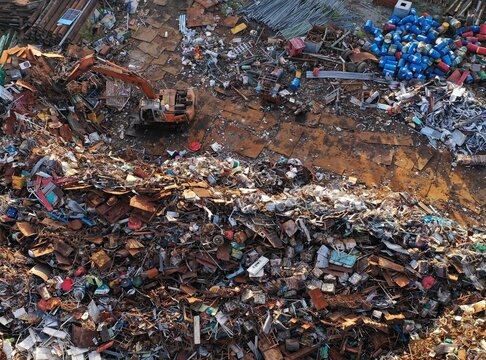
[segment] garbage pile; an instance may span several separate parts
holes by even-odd
[[[40,359],[99,359],[104,358],[183,359],[213,357],[232,358],[299,359],[319,357],[325,359],[374,358],[408,351],[408,344],[427,339],[427,351],[439,355],[447,352],[468,360],[485,351],[481,338],[451,338],[444,347],[442,335],[430,339],[429,333],[437,328],[436,318],[453,310],[457,324],[469,327],[472,315],[477,320],[485,311],[472,303],[485,291],[486,237],[483,229],[465,229],[404,193],[381,193],[342,182],[325,185],[317,182],[313,174],[296,159],[248,164],[231,158],[203,155],[155,164],[123,160],[104,141],[88,146],[66,146],[58,138],[36,128],[17,137],[2,138],[1,170],[2,174],[0,253],[0,328],[4,357],[10,360],[24,356]],[[453,306],[467,296],[473,309]]]
[[[471,155],[480,154],[486,150],[486,105],[481,97],[476,96],[475,92],[463,86],[458,86],[450,82],[440,81],[438,78],[429,82],[406,86],[402,82],[401,86],[392,86],[391,90],[381,92],[377,91],[370,98],[363,101],[354,98],[353,103],[363,108],[376,108],[387,111],[390,115],[400,118],[411,127],[420,132],[428,138],[431,145],[436,149],[442,143],[455,153]]]
[[[471,21],[463,23],[455,18],[449,17],[441,21],[428,14],[418,15],[416,9],[412,7],[412,3],[407,1],[398,1],[392,16],[382,29],[374,26],[372,21],[368,20],[364,26],[364,31],[375,36],[369,50],[381,57],[379,65],[382,69],[382,74],[400,80],[410,80],[414,79],[423,80],[437,76],[445,78],[460,85],[464,83],[482,82],[486,80],[485,63],[486,48],[484,45],[486,41],[486,24],[478,25],[473,25]]]

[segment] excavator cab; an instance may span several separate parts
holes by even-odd
[[[90,71],[113,77],[136,85],[145,93],[145,98],[140,101],[139,113],[141,125],[148,125],[156,123],[166,123],[179,124],[191,122],[195,118],[196,100],[194,89],[181,90],[171,89],[166,89],[156,92],[148,81],[139,75],[127,69],[103,59],[96,57],[93,55],[88,55],[73,66],[67,79],[66,84],[83,74]]]
[[[148,124],[160,122],[178,124],[193,121],[195,114],[195,105],[196,100],[194,91],[192,89],[180,90],[165,89],[160,91],[157,99],[150,99],[146,98],[141,100],[140,105],[140,119],[142,124]]]

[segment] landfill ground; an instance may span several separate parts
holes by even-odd
[[[486,3],[475,0],[420,0],[407,7],[407,1],[379,0],[0,0],[0,360],[156,360],[224,359],[237,360],[357,360],[486,359],[486,30]],[[161,89],[178,89],[173,93],[155,94]],[[152,116],[166,123],[149,123]]]
[[[486,167],[454,166],[454,157],[450,152],[430,147],[426,138],[403,123],[393,121],[383,112],[364,110],[355,107],[351,109],[342,103],[337,111],[331,106],[316,114],[311,113],[299,118],[277,108],[264,113],[260,97],[251,90],[244,92],[249,101],[232,91],[228,96],[220,95],[207,84],[209,78],[194,75],[180,64],[180,48],[173,51],[165,49],[160,56],[164,60],[171,58],[170,68],[159,68],[155,76],[160,87],[184,86],[195,86],[198,94],[198,114],[195,122],[182,132],[173,133],[164,128],[138,131],[135,139],[124,138],[122,142],[133,141],[133,146],[145,149],[149,155],[164,156],[167,149],[176,150],[185,148],[193,141],[200,141],[207,150],[210,144],[217,142],[224,146],[225,151],[256,159],[269,159],[274,162],[281,156],[301,159],[308,167],[318,167],[333,174],[355,177],[369,187],[388,188],[394,191],[405,191],[445,211],[447,215],[462,224],[483,224],[486,220]],[[178,30],[178,16],[187,6],[184,2],[168,0],[162,16],[156,19],[165,23],[159,32]],[[359,2],[350,2],[351,8],[356,8],[360,17],[386,21],[385,14],[389,13],[388,8],[378,7],[379,11],[374,11],[371,2]],[[308,83],[303,91],[313,95],[329,89],[329,83],[317,84]],[[386,133],[386,139],[368,139],[370,133]],[[143,74],[149,78],[154,77],[153,68],[145,63],[147,69]],[[483,99],[486,94],[481,85],[477,89]],[[135,40],[131,42],[135,47],[144,42]],[[156,11],[161,8],[155,4],[148,7]],[[148,63],[154,58],[146,54]],[[227,41],[233,37],[224,34]],[[138,114],[132,114],[133,120]],[[117,123],[111,123],[117,129]]]

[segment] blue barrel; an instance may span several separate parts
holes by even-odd
[[[385,70],[393,71],[393,72],[397,69],[398,63],[396,62],[393,63],[391,62],[385,64],[384,69]]]
[[[461,35],[467,31],[468,30],[464,27],[460,27],[462,28],[457,29],[456,34]]]
[[[409,42],[413,41],[413,36],[412,34],[408,34],[403,36],[402,37],[402,41]]]
[[[472,75],[470,74],[466,77],[465,82],[465,83],[470,84],[474,82],[474,79]]]
[[[422,56],[418,53],[415,54],[411,56],[410,55],[409,61],[410,61],[415,64],[420,64],[422,61]]]
[[[420,29],[417,25],[413,25],[410,29],[410,31],[416,35],[417,35],[421,34],[421,30]]]
[[[441,56],[441,54],[434,48],[433,48],[429,51],[428,55],[434,59],[435,60],[439,59]]]
[[[370,46],[370,48],[371,52],[376,55],[380,55],[380,49],[379,45],[378,45],[375,43]]]
[[[417,41],[422,42],[429,43],[430,41],[427,36],[423,35],[419,35],[416,37]]]
[[[476,34],[480,32],[480,27],[479,25],[475,25],[470,27],[470,31],[472,31]]]
[[[418,42],[412,42],[410,46],[410,48],[409,52],[411,53],[415,53],[418,47]]]
[[[446,55],[452,50],[447,46],[445,47],[440,50],[439,49],[439,53],[441,54],[441,57]]]
[[[417,64],[413,63],[409,65],[409,68],[412,72],[416,73],[417,72],[421,72],[422,70],[422,68],[420,64]]]
[[[404,80],[406,77],[407,69],[402,67],[402,68],[399,69],[397,76],[399,80]]]
[[[443,77],[447,74],[441,70],[437,68],[435,68],[434,71],[435,74],[440,76]]]
[[[388,51],[389,45],[385,43],[383,43],[383,45],[381,47],[380,53],[383,57],[384,56],[386,55]]]
[[[382,30],[376,27],[374,27],[373,29],[372,27],[371,34],[372,34],[376,36],[378,36],[382,34]]]
[[[373,28],[373,21],[371,20],[367,20],[364,25],[363,27],[365,31],[367,31],[368,33],[372,33],[371,32]]]
[[[451,66],[452,62],[452,58],[451,58],[450,54],[446,54],[448,55],[442,56],[442,58],[441,58],[444,63],[450,66]]]
[[[393,24],[397,24],[399,23],[401,19],[398,16],[394,15],[393,17],[392,15],[389,21],[389,23]]]
[[[433,63],[434,62],[431,58],[427,56],[423,56],[422,59],[422,63],[428,65],[426,66],[431,66]]]
[[[405,24],[413,22],[414,18],[415,17],[411,14],[409,15],[408,15],[400,20],[399,24],[402,25],[400,24]]]
[[[435,30],[434,29],[430,29],[428,33],[427,32],[427,37],[430,41],[431,43],[436,41],[437,38],[439,33]]]
[[[300,85],[301,81],[301,79],[296,77],[296,79],[295,77],[290,85],[290,88],[295,92],[297,91]]]

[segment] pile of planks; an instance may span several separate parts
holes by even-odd
[[[67,42],[77,39],[79,33],[85,22],[97,5],[97,0],[47,0],[45,6],[43,6],[36,19],[27,25],[31,27],[26,31],[26,36],[30,38],[48,45],[58,45],[65,37]],[[78,19],[71,25],[58,25],[59,20],[68,9],[74,9],[82,11]]]
[[[37,17],[45,3],[45,0],[0,0],[0,28],[13,29],[20,29],[25,28],[32,17]]]

